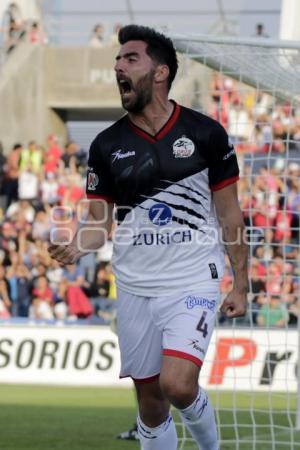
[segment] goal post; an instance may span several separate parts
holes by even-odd
[[[201,373],[200,382],[210,393],[216,409],[222,449],[273,449],[300,449],[300,271],[299,267],[300,257],[300,89],[300,42],[252,38],[248,39],[215,36],[173,35],[177,50],[182,54],[208,68],[205,82],[197,84],[201,91],[188,94],[201,99],[199,110],[219,120],[225,127],[235,146],[241,169],[239,195],[245,218],[250,254],[250,276],[249,311],[247,318],[230,322],[221,317]],[[222,285],[223,298],[230,289],[232,277],[227,267]],[[181,450],[194,448],[185,430],[181,442]],[[281,319],[274,323],[274,309]]]
[[[292,41],[280,41],[258,38],[247,39],[226,37],[182,36],[177,35],[173,38],[178,51],[212,69],[255,88],[268,93],[279,99],[289,101],[294,94],[300,96],[299,82],[300,84],[300,42]]]

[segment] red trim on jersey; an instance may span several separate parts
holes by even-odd
[[[128,116],[128,120],[129,124],[135,133],[139,136],[147,140],[151,143],[154,143],[161,139],[172,129],[176,122],[180,114],[181,108],[176,102],[172,102],[174,103],[174,108],[172,113],[169,119],[168,120],[159,131],[156,135],[152,135],[136,125],[131,121],[129,117]]]
[[[155,143],[156,141],[156,139],[151,135],[142,129],[137,126],[132,122],[131,122],[129,118],[128,117],[128,122],[130,126],[137,135],[147,140],[151,143]]]
[[[211,185],[210,188],[212,192],[217,191],[225,187],[234,183],[239,180],[239,176],[235,176],[230,178],[229,178],[215,185]]]
[[[152,382],[158,379],[160,375],[160,373],[153,376],[147,378],[139,379],[134,378],[129,375],[125,376],[119,376],[120,379],[126,378],[130,377],[136,384],[147,384]]]
[[[89,199],[95,199],[104,200],[109,203],[114,203],[113,199],[111,197],[102,195],[92,194],[88,193],[86,195],[88,200]]]
[[[183,352],[175,350],[169,349],[164,349],[163,352],[163,354],[167,356],[171,356],[179,358],[188,360],[192,362],[198,366],[199,367],[201,367],[203,363],[200,359],[190,354]]]
[[[162,139],[173,127],[175,124],[179,116],[181,108],[176,102],[175,105],[173,112],[171,116],[167,122],[162,128],[155,136],[156,140]]]

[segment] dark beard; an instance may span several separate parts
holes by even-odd
[[[151,102],[152,98],[152,90],[153,76],[153,72],[151,72],[140,79],[134,88],[135,95],[135,99],[131,104],[127,105],[122,102],[123,107],[128,111],[134,113],[139,113]]]

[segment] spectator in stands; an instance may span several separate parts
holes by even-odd
[[[0,280],[0,319],[8,319],[10,316],[11,300],[10,300],[7,286],[4,280]]]
[[[54,172],[48,171],[50,172],[46,172],[46,176],[44,180],[41,182],[40,187],[41,198],[42,202],[44,205],[48,205],[48,204],[52,206],[57,203],[59,199],[59,195],[58,193],[59,189],[59,185],[56,176]]]
[[[104,46],[104,28],[102,24],[99,23],[95,25],[92,31],[92,34],[90,38],[88,43],[89,47],[98,48],[103,48]]]
[[[54,317],[53,311],[54,301],[54,296],[53,292],[49,286],[49,283],[46,277],[41,274],[37,279],[36,287],[32,291],[33,298],[30,309],[29,314],[30,318],[50,320]]]
[[[49,281],[49,285],[51,289],[55,292],[58,292],[61,280],[63,280],[63,269],[56,260],[51,260],[47,270],[47,278]]]
[[[295,296],[293,301],[291,305],[289,307],[289,325],[297,326],[298,322],[299,319],[300,321],[300,297]]]
[[[78,318],[86,318],[92,315],[93,311],[93,307],[89,299],[80,287],[83,283],[77,281],[71,282],[73,281],[68,280],[66,294],[68,309],[71,315],[75,316]],[[73,272],[76,273],[76,270]]]
[[[293,303],[295,298],[296,284],[294,281],[292,273],[292,266],[289,268],[285,268],[286,275],[284,272],[283,280],[281,288],[281,301],[285,304],[286,304],[288,309]]]
[[[250,305],[250,311],[249,311],[252,317],[251,323],[254,325],[258,324],[257,320],[258,314],[262,307],[267,304],[268,300],[265,292],[261,291],[254,297]]]
[[[28,147],[27,149],[22,149],[19,166],[21,171],[28,170],[29,166],[34,173],[38,174],[41,172],[43,160],[43,154],[41,148],[37,145],[35,141],[34,142],[33,140],[29,142]]]
[[[117,292],[116,281],[115,276],[112,269],[112,264],[110,263],[105,265],[106,276],[109,282],[109,290],[108,297],[112,300],[116,300],[117,296]]]
[[[4,151],[3,146],[1,140],[0,142],[0,196],[3,192],[3,184],[5,172],[6,158],[4,154]]]
[[[36,214],[34,222],[32,228],[32,238],[35,240],[40,240],[44,241],[49,239],[50,231],[50,222],[49,217],[44,210],[39,210]]]
[[[279,295],[271,295],[269,301],[261,307],[258,313],[257,318],[257,323],[259,326],[274,327],[284,327],[288,324],[289,316],[288,312],[285,305],[281,303],[281,299]]]
[[[37,22],[33,22],[31,25],[29,33],[29,39],[30,43],[35,44],[45,44],[47,43],[47,39],[45,34],[41,28],[39,23]]]
[[[84,282],[84,279],[83,274],[79,266],[78,266],[74,264],[71,264],[64,267],[63,271],[63,275],[64,279],[68,281],[68,285],[79,286],[83,286]]]
[[[31,275],[29,271],[25,265],[21,264],[17,266],[16,270],[12,267],[9,268],[7,272],[7,277],[10,285],[11,293],[13,315],[21,317],[28,317],[29,308],[31,303]]]
[[[68,284],[64,279],[60,279],[59,283],[55,292],[54,298],[55,302],[54,308],[54,312],[56,319],[60,320],[64,320],[68,318],[70,319],[73,317],[69,316],[69,312],[67,302],[67,292]],[[73,318],[77,319],[76,315]]]
[[[77,156],[79,149],[77,144],[73,141],[68,141],[65,147],[65,151],[61,158],[60,173],[64,174],[67,168],[67,172],[71,172],[73,173],[77,171],[76,168],[77,168],[78,160]]]
[[[255,258],[253,258],[252,263],[250,269],[250,291],[252,295],[253,293],[253,301],[255,302],[256,295],[266,291],[266,288],[264,280],[265,276],[259,273],[259,261]]]
[[[56,173],[58,172],[59,164],[61,158],[63,154],[63,150],[62,149],[58,144],[58,139],[56,135],[52,134],[50,134],[47,139],[47,149],[44,156],[44,169],[46,176],[50,173]]]
[[[46,277],[46,270],[47,272],[46,266],[41,260],[41,258],[38,259],[38,263],[36,266],[31,269],[32,281],[32,285],[33,287],[37,287],[38,282],[41,276],[42,277]]]
[[[28,162],[26,167],[21,172],[19,177],[18,192],[18,198],[21,200],[27,200],[32,202],[36,202],[38,198],[39,192],[39,178],[37,172],[33,170],[32,162]]]
[[[4,168],[4,180],[3,193],[6,197],[7,208],[14,201],[18,200],[18,180],[20,171],[19,166],[20,159],[23,148],[21,144],[18,143],[13,146],[7,157],[6,164]]]
[[[269,37],[268,34],[265,33],[265,29],[264,24],[260,23],[257,23],[256,26],[256,31],[254,35],[254,37],[263,38],[267,38]]]
[[[0,242],[0,247],[3,252],[4,256],[4,264],[7,265],[9,264],[9,253],[16,250],[18,245],[17,235],[16,231],[13,226],[13,224],[7,221],[8,222],[3,222],[1,227]]]
[[[104,266],[102,265],[98,268],[94,282],[89,285],[84,291],[89,297],[94,308],[95,313],[105,321],[111,319],[111,313],[115,306],[113,301],[108,298],[110,289],[110,282],[106,271]]]
[[[110,45],[114,46],[119,45],[118,36],[119,32],[122,27],[123,26],[119,23],[116,23],[113,28],[113,32],[111,36]]]
[[[16,202],[10,205],[6,212],[6,217],[11,221],[15,221],[18,216],[21,212],[24,217],[26,222],[32,223],[34,219],[35,215],[35,210],[33,206],[26,200],[21,200],[18,202]]]
[[[64,177],[64,184],[59,185],[58,194],[61,205],[70,207],[73,210],[75,210],[79,200],[83,198],[84,194],[84,189],[79,177],[79,179],[69,174]]]

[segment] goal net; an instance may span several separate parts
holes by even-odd
[[[230,321],[219,315],[217,328],[200,376],[200,384],[208,390],[216,409],[221,449],[300,449],[300,433],[299,368],[300,304],[299,296],[300,274],[299,266],[300,160],[300,42],[277,42],[266,39],[239,40],[232,38],[185,36],[175,36],[176,47],[183,55],[201,64],[201,80],[196,84],[197,89],[187,95],[193,96],[191,104],[222,123],[235,146],[240,166],[239,196],[244,215],[249,246],[249,276],[250,280],[249,309],[247,317]],[[196,449],[189,435],[177,421],[182,435],[180,449]],[[230,290],[233,282],[228,263],[221,289],[224,298]]]

